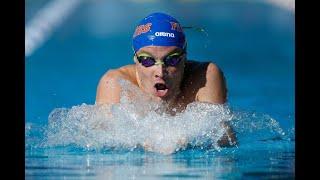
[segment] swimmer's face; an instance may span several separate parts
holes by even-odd
[[[180,85],[183,77],[185,60],[185,53],[179,48],[175,46],[147,46],[140,49],[136,54],[139,57],[151,57],[155,59],[157,63],[146,68],[142,63],[140,63],[135,55],[134,60],[136,64],[136,69],[140,88],[144,91],[160,99],[165,100],[169,100],[179,93],[180,89]],[[179,62],[175,66],[171,66],[167,64],[162,63],[164,58],[169,57],[175,57],[173,56],[179,57]]]

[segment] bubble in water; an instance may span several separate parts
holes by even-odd
[[[46,146],[63,146],[73,144],[88,149],[92,149],[101,150],[105,148],[121,149],[125,148],[131,151],[142,146],[145,150],[169,154],[178,151],[187,147],[197,147],[211,149],[220,150],[218,142],[227,131],[222,124],[224,122],[230,122],[236,133],[244,137],[248,134],[253,133],[258,134],[258,139],[262,139],[285,135],[284,131],[280,128],[279,123],[268,115],[238,111],[232,112],[227,104],[218,105],[207,103],[194,102],[189,104],[183,112],[177,112],[175,116],[165,112],[165,104],[153,101],[138,88],[126,81],[121,81],[121,86],[123,87],[121,99],[119,104],[109,105],[90,105],[84,104],[70,108],[58,108],[53,110],[49,116],[48,127],[46,133]],[[132,100],[129,96],[136,96],[137,101]]]
[[[288,135],[281,127],[278,121],[271,117],[270,115],[261,113],[246,111],[241,111],[237,110],[239,111],[233,111],[233,121],[231,122],[232,126],[237,133],[241,135],[242,139],[244,140],[248,139],[248,141],[252,142],[253,140],[256,141],[278,140],[286,140]]]
[[[175,116],[165,113],[163,104],[152,101],[137,88],[127,82],[120,82],[124,88],[121,100],[119,104],[109,105],[90,105],[84,104],[70,108],[58,108],[53,110],[49,116],[49,122],[47,132],[47,138],[46,142],[47,146],[53,146],[75,144],[81,147],[100,149],[105,147],[122,148],[126,148],[130,149],[142,146],[147,150],[164,153],[171,153],[180,149],[185,148],[187,144],[193,146],[199,146],[212,145],[212,148],[218,148],[217,142],[223,135],[225,131],[220,122],[229,121],[232,117],[230,111],[226,105],[215,105],[207,103],[192,103],[188,105],[184,112],[178,113]],[[132,101],[127,97],[134,92],[140,101]]]

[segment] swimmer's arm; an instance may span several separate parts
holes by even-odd
[[[224,76],[222,72],[215,64],[211,63],[207,66],[206,75],[206,82],[204,86],[205,87],[200,88],[196,95],[196,101],[203,102],[207,102],[217,104],[222,104],[226,102],[227,93],[227,89],[225,80]]]
[[[211,63],[209,63],[206,73],[206,82],[205,86],[201,88],[198,92],[196,96],[196,100],[200,102],[207,102],[217,104],[224,104],[226,101],[227,93],[227,89],[226,85],[225,78],[222,72],[215,64]],[[223,136],[218,142],[219,145],[224,147],[225,146],[231,146],[236,144],[237,142],[235,134],[233,130],[230,125],[225,122],[224,121],[222,125],[226,130],[226,134],[223,135]]]
[[[234,130],[232,128],[227,122],[223,122],[222,125],[224,129],[225,127],[226,132],[222,137],[219,141],[218,139],[218,145],[221,147],[228,147],[232,146],[237,145],[237,141]]]
[[[119,74],[114,70],[109,70],[106,74],[105,73],[101,79],[100,80],[97,89],[96,97],[96,101],[95,101],[97,105],[108,104],[112,104],[119,103],[120,101],[120,93],[121,89],[119,84],[117,80],[118,77],[119,79]]]

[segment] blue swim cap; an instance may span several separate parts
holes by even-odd
[[[137,26],[133,35],[133,48],[136,53],[142,47],[151,45],[158,46],[176,46],[184,50],[186,46],[186,39],[181,25],[176,19],[171,16],[164,13],[152,13],[140,21],[140,22]]]

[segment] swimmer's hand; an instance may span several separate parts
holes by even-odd
[[[222,125],[226,130],[226,132],[218,141],[218,145],[221,147],[228,147],[235,146],[237,145],[237,141],[235,133],[231,126],[228,124],[226,123],[228,122],[223,122]]]
[[[180,138],[174,145],[168,146],[162,145],[164,146],[157,147],[157,148],[153,146],[150,142],[150,140],[146,140],[142,145],[143,148],[147,151],[160,153],[166,155],[172,154],[177,151],[186,147],[187,143],[187,139],[185,138]]]

